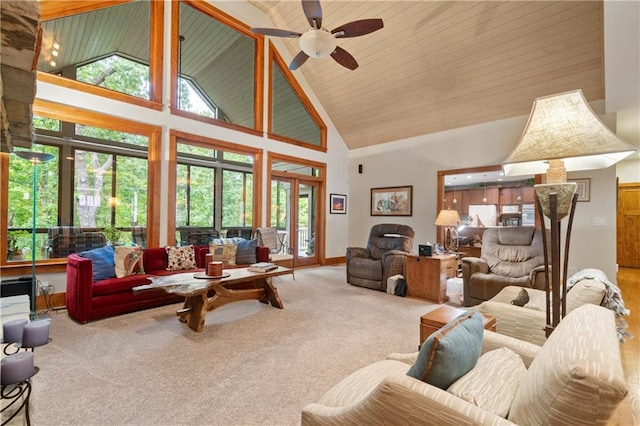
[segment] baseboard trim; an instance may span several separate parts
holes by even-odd
[[[324,264],[325,265],[329,265],[342,264],[346,263],[346,257],[344,256],[338,256],[340,257],[326,258]]]
[[[48,306],[44,296],[40,295],[36,297],[36,309],[37,311],[41,310],[57,308],[66,308],[66,293],[53,293],[48,301]]]

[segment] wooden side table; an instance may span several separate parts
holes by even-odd
[[[457,266],[457,255],[445,254],[444,255],[426,256],[406,255],[406,268],[407,296],[410,297],[432,301],[436,303],[442,303],[447,300],[446,293],[446,280],[456,276]]]
[[[420,323],[420,345],[433,333],[437,331],[442,327],[466,311],[466,310],[457,308],[447,305],[443,305],[438,308],[428,313],[421,316]],[[494,317],[483,314],[483,324],[485,330],[496,331],[496,321]]]

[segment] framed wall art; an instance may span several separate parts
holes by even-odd
[[[346,214],[347,196],[342,194],[330,194],[330,214]]]
[[[577,202],[586,202],[590,201],[590,178],[582,178],[580,179],[568,179],[569,182],[574,182],[578,185],[576,191],[578,195]]]
[[[412,216],[412,186],[399,186],[397,187],[371,188],[371,216]]]

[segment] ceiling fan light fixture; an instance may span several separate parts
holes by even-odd
[[[299,45],[302,51],[310,57],[317,58],[323,58],[328,56],[336,49],[337,43],[333,34],[323,29],[315,30],[317,29],[311,29],[299,37]]]

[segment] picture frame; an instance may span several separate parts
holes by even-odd
[[[413,186],[398,186],[392,187],[371,188],[371,199],[370,206],[371,216],[412,216],[412,194]]]
[[[330,196],[330,214],[346,214],[347,204],[347,196],[343,194],[333,194],[333,192]]]
[[[568,182],[576,182],[577,186],[576,192],[578,196],[577,201],[580,202],[590,202],[590,178],[581,178],[579,179],[569,179]]]

